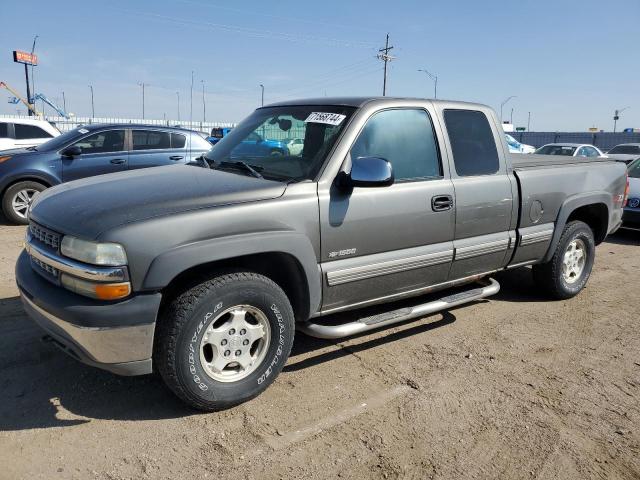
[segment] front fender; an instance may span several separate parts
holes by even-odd
[[[178,247],[156,257],[152,262],[143,282],[143,290],[159,290],[167,286],[177,276],[188,269],[212,262],[231,259],[243,256],[262,253],[284,253],[293,256],[301,266],[305,274],[309,290],[310,312],[318,311],[321,301],[321,275],[313,246],[305,235],[289,231],[279,231],[275,232],[263,232],[227,237],[203,240]]]

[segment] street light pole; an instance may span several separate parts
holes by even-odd
[[[176,91],[177,101],[177,112],[178,122],[180,122],[180,100],[179,91]]]
[[[502,123],[503,115],[503,109],[504,105],[510,101],[512,99],[517,97],[515,96],[510,96],[504,100],[501,104],[500,109],[500,120]]]
[[[205,85],[204,80],[201,80],[202,86],[202,92],[203,112],[203,122],[206,122],[206,110],[205,91]]]
[[[194,76],[194,72],[192,69],[191,75],[191,79],[190,100],[190,115],[189,120],[190,124],[190,128],[192,127],[193,113],[193,96]]]
[[[514,109],[512,107],[511,109],[510,122],[512,126],[513,124],[513,113]]]
[[[264,106],[264,85],[262,84],[260,84],[261,90],[261,106]]]
[[[617,110],[614,111],[614,118],[613,116],[614,122],[614,127],[613,132],[616,133],[617,121],[619,119],[619,115],[625,110],[629,108],[630,107],[627,107]]]
[[[91,94],[91,101],[92,115],[92,119],[96,118],[95,117],[94,102],[94,93],[93,86],[91,85],[87,86],[89,87]]]
[[[434,81],[434,98],[437,98],[437,87],[438,79],[437,75],[431,73],[425,69],[418,69],[419,72],[422,72],[426,74],[430,79]]]
[[[531,113],[529,110],[528,114],[527,131],[528,133],[530,130],[530,123],[531,117]]]
[[[142,87],[142,119],[146,118],[145,117],[145,87],[150,85],[143,82],[139,82],[138,85]]]

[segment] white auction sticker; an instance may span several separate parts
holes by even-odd
[[[332,125],[339,125],[347,117],[344,115],[335,113],[319,112],[313,112],[306,118],[305,123],[320,123]]]
[[[80,128],[79,130],[78,128],[78,132],[82,134],[85,134],[89,132],[89,130],[83,128]]]

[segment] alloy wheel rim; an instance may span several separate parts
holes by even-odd
[[[238,305],[226,309],[213,318],[206,327],[200,343],[200,362],[207,375],[216,381],[225,382],[236,382],[248,376],[256,370],[265,358],[271,339],[271,329],[266,315],[258,308],[248,305]]]
[[[563,256],[562,273],[565,282],[569,284],[574,284],[581,278],[584,271],[587,256],[586,249],[586,245],[584,241],[580,239],[574,239],[568,246]]]
[[[12,199],[12,207],[15,214],[21,218],[26,218],[30,207],[36,197],[40,193],[37,189],[27,188],[17,192]]]

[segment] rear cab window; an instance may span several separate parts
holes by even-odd
[[[500,162],[492,129],[486,116],[483,112],[474,110],[464,110],[446,109],[443,114],[452,150],[455,169],[459,176],[472,176],[489,175],[497,173],[500,167]]]

